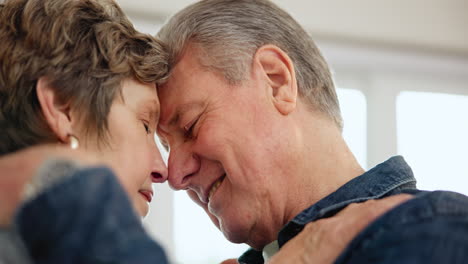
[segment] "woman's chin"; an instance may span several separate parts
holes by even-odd
[[[140,202],[136,204],[135,207],[137,213],[142,219],[146,217],[148,215],[149,211],[149,204],[147,202],[141,203],[143,202]]]

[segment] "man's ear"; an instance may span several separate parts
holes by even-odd
[[[266,45],[259,48],[256,53],[254,58],[254,62],[263,73],[263,77],[265,77],[267,81],[270,95],[276,108],[282,115],[287,115],[295,109],[296,105],[298,89],[295,74],[294,66],[289,56],[282,50],[278,47],[273,45]]]
[[[46,77],[41,77],[38,81],[36,87],[36,91],[39,103],[40,103],[41,109],[46,121],[50,128],[56,135],[58,139],[62,142],[67,142],[69,135],[73,134],[71,118],[70,117],[69,107],[59,102],[54,90]]]

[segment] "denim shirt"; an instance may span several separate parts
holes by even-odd
[[[448,192],[424,192],[416,189],[416,181],[411,170],[402,157],[396,156],[348,182],[337,190],[303,211],[281,229],[278,235],[278,240],[280,247],[301,232],[307,223],[333,216],[349,204],[373,199],[377,199],[401,193],[415,194],[415,198],[386,213],[368,226],[353,240],[334,263],[468,263],[468,198],[459,194]],[[238,259],[240,263],[251,264],[263,263],[261,252],[250,250]],[[452,225],[454,221],[458,225]],[[456,232],[457,238],[453,237]]]
[[[118,182],[112,171],[106,168],[88,168],[77,170],[67,177],[39,193],[23,204],[17,213],[15,220],[17,231],[24,243],[30,257],[34,263],[60,264],[69,263],[93,263],[138,264],[153,263],[164,264],[168,263],[164,250],[145,232],[140,219],[136,214],[125,192]]]

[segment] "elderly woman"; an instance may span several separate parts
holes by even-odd
[[[167,170],[154,141],[159,112],[156,84],[167,76],[166,54],[161,44],[151,36],[137,32],[118,6],[111,0],[88,0],[84,1],[62,0],[6,0],[0,7],[0,155],[11,154],[3,162],[0,189],[0,211],[1,241],[0,260],[17,263],[32,261],[53,263],[57,262],[78,263],[139,263],[143,256],[165,263],[166,259],[161,248],[146,235],[137,216],[146,216],[153,194],[152,183],[166,181]],[[30,158],[28,162],[12,168],[14,159],[19,155]],[[84,169],[83,165],[104,164],[113,169],[99,168]],[[48,144],[48,147],[23,150],[29,147]],[[41,169],[34,173],[28,171],[40,165]],[[53,156],[69,158],[49,159]],[[34,152],[43,153],[39,158]],[[74,199],[80,203],[69,203]],[[117,219],[114,215],[124,215]],[[16,220],[12,223],[15,212]]]

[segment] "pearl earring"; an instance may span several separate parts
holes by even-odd
[[[70,148],[74,150],[79,148],[79,141],[77,137],[73,135],[69,134],[71,135],[68,135],[69,139],[69,144]]]

